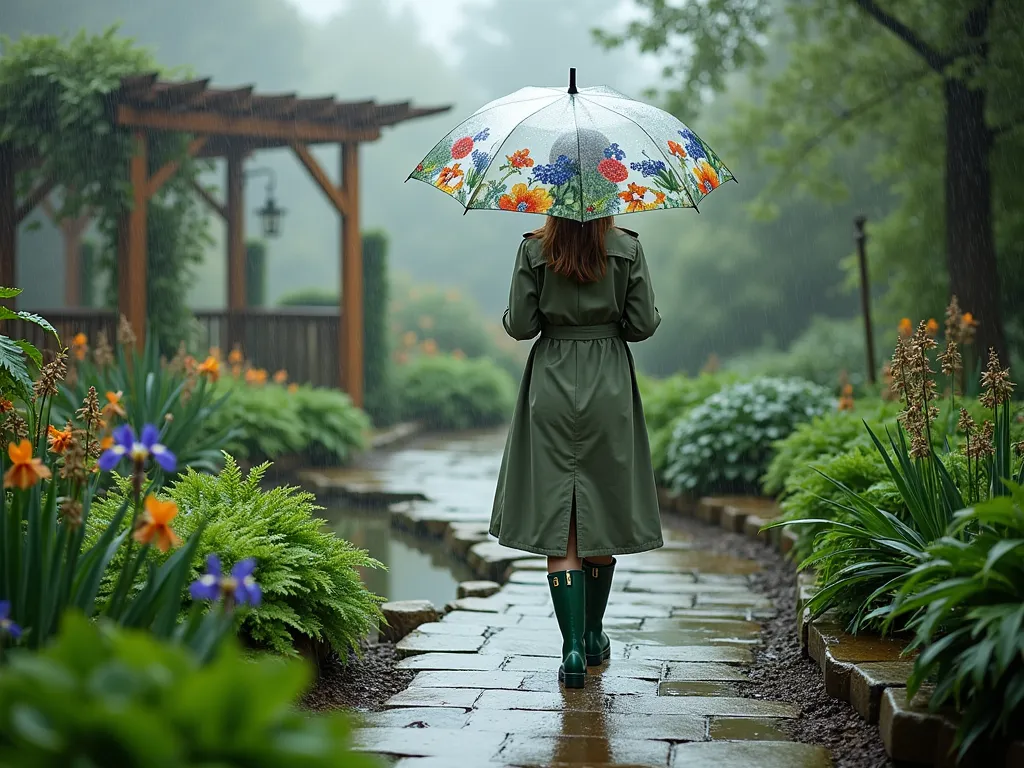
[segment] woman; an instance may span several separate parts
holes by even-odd
[[[504,324],[507,334],[520,341],[540,335],[527,362],[503,457],[489,530],[503,545],[547,556],[549,588],[563,640],[559,678],[568,687],[584,687],[587,666],[597,666],[610,657],[610,641],[601,627],[615,569],[615,556],[654,549],[663,545],[658,504],[647,433],[631,355],[625,343],[647,340],[661,323],[647,266],[637,233],[614,227],[610,216],[585,223],[550,216],[542,229],[525,235],[518,252]]]

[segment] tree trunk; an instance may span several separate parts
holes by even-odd
[[[994,139],[985,122],[985,91],[970,88],[964,80],[949,78],[945,83],[946,121],[946,173],[945,184],[947,260],[951,292],[957,296],[964,311],[971,312],[978,323],[976,341],[978,355],[984,360],[990,347],[995,349],[1004,365],[1009,363],[1000,302],[1001,295],[994,237],[990,159]]]

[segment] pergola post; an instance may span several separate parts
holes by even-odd
[[[147,326],[147,204],[148,198],[147,135],[142,131],[136,131],[134,135],[135,151],[129,163],[129,179],[132,190],[132,207],[123,213],[118,232],[118,306],[120,312],[132,325],[140,349],[144,343]]]
[[[0,287],[16,287],[16,246],[18,221],[16,205],[15,171],[13,146],[9,143],[0,144]],[[4,302],[11,307],[15,306],[15,299]]]
[[[227,244],[228,328],[228,348],[232,349],[237,345],[243,345],[244,321],[241,313],[246,307],[245,245],[244,234],[245,219],[244,198],[244,175],[243,171],[244,155],[241,151],[233,149],[227,156],[227,203],[226,208]]]
[[[341,274],[339,348],[340,379],[341,385],[357,407],[362,407],[364,378],[363,365],[363,275],[362,248],[359,215],[359,187],[358,142],[343,142],[341,146],[341,187],[345,202],[345,210],[342,216],[341,247]]]

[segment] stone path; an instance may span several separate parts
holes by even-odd
[[[392,756],[400,768],[470,768],[477,766],[650,766],[685,768],[823,768],[831,764],[825,749],[788,741],[785,723],[798,715],[792,705],[744,697],[746,672],[759,639],[759,619],[769,615],[773,607],[750,587],[749,577],[758,567],[753,562],[697,551],[684,539],[670,538],[662,550],[620,558],[605,623],[612,645],[612,660],[590,671],[584,690],[564,690],[556,681],[561,641],[550,603],[542,559],[519,555],[482,540],[479,523],[473,528],[466,499],[449,484],[445,489],[446,503],[407,508],[397,514],[420,525],[446,526],[449,540],[470,538],[464,550],[482,577],[504,574],[506,581],[496,595],[458,599],[440,621],[424,625],[399,642],[400,666],[417,672],[410,687],[387,702],[387,711],[366,715],[355,741],[360,750]],[[469,480],[477,511],[489,509],[489,498],[480,497],[481,477]]]

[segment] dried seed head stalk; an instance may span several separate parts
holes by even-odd
[[[74,499],[68,498],[64,499],[60,507],[60,515],[63,522],[71,528],[76,529],[80,527],[82,523],[83,506],[81,501]]]
[[[84,485],[88,478],[87,461],[87,448],[86,444],[87,436],[83,430],[73,430],[70,443],[64,454],[64,460],[60,472],[61,477],[77,485]]]
[[[75,413],[79,420],[84,423],[91,434],[98,434],[102,426],[103,420],[97,392],[95,386],[90,386],[86,396],[83,401],[83,406]]]
[[[7,416],[3,423],[3,432],[12,436],[14,441],[19,441],[28,438],[28,425],[26,421],[17,410],[12,410],[7,412]]]
[[[1024,456],[1024,441],[1020,441],[1012,444],[1012,448],[1015,454],[1019,458]]]
[[[982,373],[981,382],[984,391],[979,399],[986,408],[994,408],[1009,401],[1015,385],[1010,379],[1009,368],[1001,369],[998,355],[993,347],[989,353],[989,359],[986,371]]]
[[[54,359],[42,367],[39,378],[34,384],[34,399],[38,400],[45,397],[58,395],[58,383],[64,380],[67,372],[67,353],[62,351],[57,353]]]
[[[971,447],[972,458],[980,459],[993,456],[995,452],[994,445],[994,424],[990,421],[986,420],[983,425],[980,434],[976,437],[974,442]]]
[[[104,331],[99,331],[97,335],[97,339],[93,354],[94,361],[96,365],[102,368],[111,365],[114,361],[114,353],[107,336]]]
[[[956,295],[953,295],[945,312],[945,336],[947,341],[951,339],[957,344],[962,343],[962,312]]]
[[[117,332],[117,340],[120,345],[124,347],[132,347],[136,344],[137,338],[131,324],[124,314],[121,314]]]
[[[957,425],[957,429],[966,435],[971,436],[974,432],[976,426],[974,420],[965,408],[961,407]]]
[[[962,356],[955,340],[951,337],[947,337],[946,348],[938,357],[941,367],[942,373],[948,376],[954,376],[962,370],[963,366]]]

